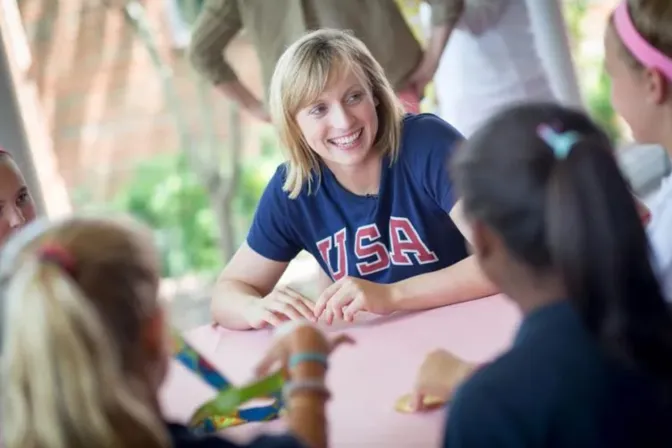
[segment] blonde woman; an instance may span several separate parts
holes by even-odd
[[[263,194],[247,239],[223,271],[213,296],[213,315],[220,325],[233,329],[258,328],[296,319],[332,321],[335,317],[351,320],[358,311],[385,314],[400,310],[420,310],[486,296],[495,292],[467,251],[457,218],[448,215],[455,210],[457,201],[445,164],[462,137],[451,126],[432,114],[405,115],[382,69],[361,41],[344,31],[321,30],[306,35],[290,46],[280,59],[272,79],[270,93],[271,116],[288,153],[288,161],[279,167]],[[315,304],[293,290],[275,287],[290,261],[303,249],[313,254],[330,283]]]
[[[157,395],[167,369],[169,356],[164,315],[157,299],[159,275],[157,256],[148,231],[129,221],[88,218],[76,218],[50,225],[40,222],[29,225],[8,242],[1,261],[4,312],[1,363],[2,435],[5,448],[78,448],[233,447],[237,446],[221,438],[195,436],[183,425],[166,423],[161,418]],[[329,342],[320,331],[306,325],[284,328],[260,366],[260,373],[295,356],[289,370],[290,381],[286,390],[287,418],[291,434],[257,439],[247,446],[261,448],[325,447],[327,443],[325,407],[329,394],[324,384],[327,360],[332,348],[348,338]]]

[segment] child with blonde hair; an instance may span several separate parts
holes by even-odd
[[[222,326],[235,329],[258,328],[296,319],[316,320],[323,317],[329,323],[335,318],[350,320],[361,310],[382,315],[400,310],[425,309],[491,295],[494,291],[468,253],[458,217],[459,203],[446,169],[447,162],[462,137],[454,128],[432,114],[406,115],[382,69],[362,42],[345,31],[323,29],[306,35],[289,47],[278,61],[270,88],[270,112],[289,159],[273,175],[260,201],[247,239],[224,269],[213,297],[213,315]],[[315,256],[329,284],[315,303],[295,291],[275,286],[291,260],[304,250]]]
[[[668,0],[628,0],[620,3],[613,12],[605,37],[605,67],[612,81],[612,99],[615,109],[628,123],[636,140],[641,143],[653,143],[661,145],[672,155],[672,3]],[[672,178],[664,179],[659,191],[650,203],[651,217],[647,229],[657,262],[657,266],[668,300],[672,298]]]
[[[222,438],[194,436],[185,426],[164,422],[160,412],[157,395],[167,370],[170,356],[164,313],[158,301],[159,271],[158,259],[149,231],[133,221],[78,217],[53,224],[37,222],[21,231],[7,245],[0,263],[3,306],[1,367],[2,431],[5,448],[176,447],[237,447]],[[319,331],[306,324],[289,329],[278,335],[269,353],[261,363],[262,374],[277,364],[288,369],[290,381],[285,392],[288,423],[293,435],[257,438],[249,447],[323,447],[327,445],[325,406],[329,394],[324,382],[328,355],[335,346],[348,338],[330,341]]]
[[[0,147],[0,248],[12,233],[26,224],[35,219],[36,215],[35,205],[25,180],[18,166],[9,153]]]

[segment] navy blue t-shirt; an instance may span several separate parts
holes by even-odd
[[[443,448],[528,448],[537,447],[574,448],[672,448],[672,407],[661,386],[643,374],[629,370],[605,354],[569,302],[563,301],[534,311],[524,319],[511,350],[478,371],[458,389],[451,405]]]
[[[450,266],[468,256],[465,239],[448,214],[457,200],[448,174],[447,165],[449,157],[462,136],[446,122],[432,114],[406,115],[403,124],[399,157],[391,166],[389,160],[383,160],[380,189],[377,196],[358,196],[342,187],[328,168],[323,165],[321,182],[309,195],[305,186],[298,198],[292,200],[282,189],[286,174],[285,165],[281,165],[269,183],[259,203],[247,240],[248,245],[259,254],[274,261],[291,261],[302,249],[310,252],[335,282],[345,276],[364,278],[377,283],[387,284]]]
[[[216,435],[201,436],[193,434],[188,428],[182,425],[171,423],[167,425],[171,440],[171,446],[175,448],[305,448],[304,444],[300,442],[294,437],[290,435],[261,436],[247,444],[237,444]]]

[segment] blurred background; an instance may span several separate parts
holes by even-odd
[[[23,162],[35,168],[28,175],[39,186],[46,210],[54,216],[74,211],[128,211],[153,226],[163,261],[163,291],[176,326],[184,329],[208,322],[208,293],[219,270],[244,239],[263,188],[283,156],[272,127],[253,118],[225,98],[192,70],[187,54],[191,27],[204,1],[191,0],[111,1],[71,0],[0,0],[5,77],[9,72],[13,92],[1,92],[0,143],[8,148],[25,146],[31,150]],[[561,4],[582,97],[588,111],[618,142],[628,143],[627,132],[608,102],[610,86],[602,68],[602,38],[607,16],[617,1],[564,0]],[[241,31],[224,55],[250,90],[261,96],[262,88],[258,59],[245,33]],[[303,255],[293,263],[282,281],[301,284],[310,290],[310,282],[315,273],[315,262]],[[397,0],[421,40],[424,36],[418,1]],[[640,182],[643,189],[661,166],[656,158],[648,158],[650,167]],[[23,123],[13,123],[8,111],[11,93]],[[431,90],[421,108],[432,112],[436,106]],[[645,158],[623,156],[627,166],[641,165]],[[7,130],[14,125],[24,129],[21,135],[12,137]]]

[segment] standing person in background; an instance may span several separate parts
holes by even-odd
[[[439,105],[439,115],[467,137],[485,121],[497,112],[513,103],[524,101],[555,101],[555,97],[546,71],[537,50],[527,6],[525,0],[465,0],[465,5],[443,53],[434,78],[437,98]]]
[[[351,0],[327,1],[311,0],[301,1],[277,0],[265,2],[234,0],[207,0],[194,26],[190,47],[190,59],[196,70],[226,96],[260,120],[269,121],[264,99],[259,99],[242,83],[224,57],[224,51],[235,36],[243,29],[247,32],[261,62],[262,78],[265,95],[276,63],[285,49],[308,31],[323,28],[348,29],[369,48],[374,57],[382,66],[393,87],[409,112],[418,112],[418,104],[425,86],[432,78],[448,38],[464,7],[464,0],[427,0],[432,12],[432,28],[425,51],[414,36],[396,2],[392,0],[367,1]]]

